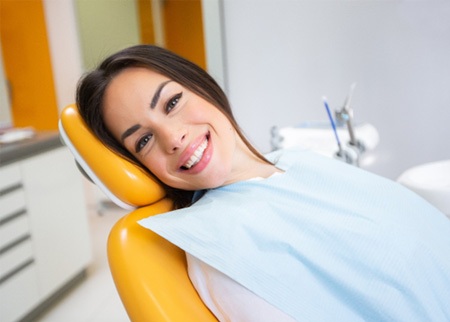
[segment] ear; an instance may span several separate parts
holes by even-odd
[[[76,105],[69,105],[62,111],[59,122],[59,129],[62,140],[70,150],[74,156],[77,162],[91,180],[115,203],[119,206],[126,209],[132,209],[151,204],[161,199],[165,196],[165,192],[160,183],[142,169],[111,150],[98,140],[89,129],[81,117]]]

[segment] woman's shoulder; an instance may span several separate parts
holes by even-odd
[[[299,162],[304,162],[313,158],[313,159],[317,157],[321,158],[321,156],[309,150],[301,148],[288,148],[286,149],[282,149],[269,152],[265,156],[269,161],[273,163],[278,167],[286,171],[292,164]]]

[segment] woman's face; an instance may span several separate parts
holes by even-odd
[[[116,139],[159,179],[169,186],[185,190],[194,190],[212,188],[231,183],[239,180],[239,160],[242,155],[243,145],[234,128],[224,114],[211,104],[174,81],[153,71],[143,68],[129,68],[116,75],[106,89],[104,100],[104,116],[106,125]]]

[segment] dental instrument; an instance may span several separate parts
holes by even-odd
[[[343,149],[337,131],[335,122],[331,114],[331,112],[326,98],[324,95],[323,99],[324,105],[328,115],[334,134],[338,146],[338,150],[335,155],[337,158],[342,160],[346,162],[346,163],[358,165],[358,158],[354,158],[350,156],[349,152]]]
[[[323,99],[324,105],[328,115],[335,137],[338,147],[338,154],[342,153],[343,149],[337,132],[335,123],[330,111],[330,109],[326,98],[324,95]]]
[[[349,145],[357,149],[358,153],[364,152],[365,148],[363,144],[358,140],[356,138],[354,132],[354,127],[352,123],[353,119],[353,111],[350,105],[356,85],[356,83],[352,83],[350,86],[349,92],[345,100],[343,107],[339,110],[335,112],[337,122],[341,124],[344,123],[346,124],[349,134]]]

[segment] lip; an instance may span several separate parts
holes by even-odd
[[[212,157],[213,147],[210,133],[209,132],[199,137],[192,143],[190,145],[183,153],[181,157],[178,165],[178,169],[184,173],[195,174],[201,172],[209,163]],[[208,145],[204,151],[202,156],[198,163],[193,166],[189,169],[182,169],[182,166],[189,160],[192,155],[197,149],[204,141],[205,139],[208,140]]]

